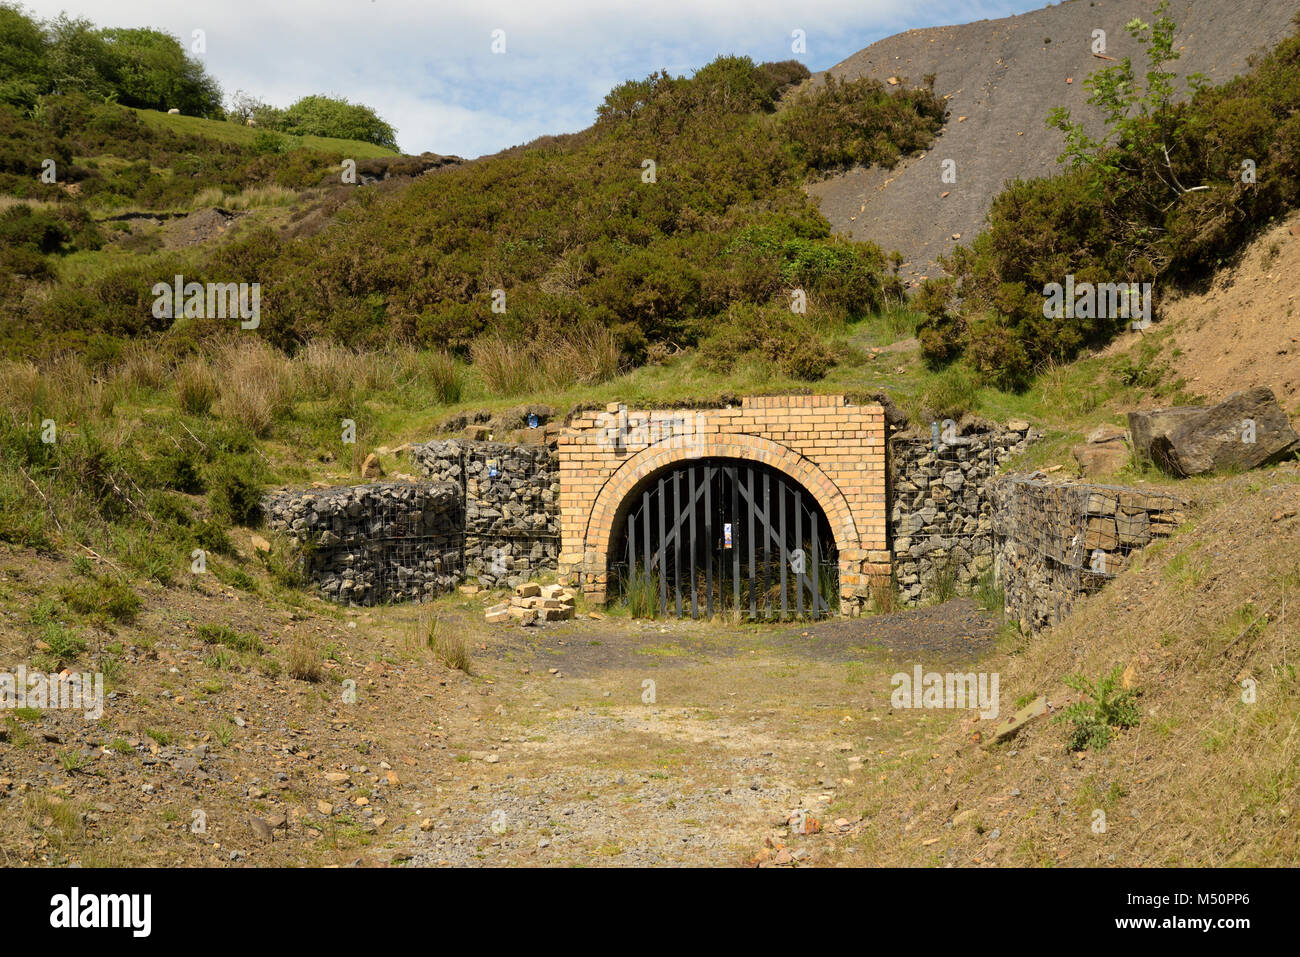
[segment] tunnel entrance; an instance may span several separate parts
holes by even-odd
[[[821,618],[839,609],[838,562],[830,525],[811,494],[779,470],[752,461],[706,458],[677,463],[649,476],[626,497],[615,523],[608,560],[612,592],[639,617],[738,615],[751,619]]]

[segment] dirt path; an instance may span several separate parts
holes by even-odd
[[[477,654],[481,678],[496,703],[424,800],[424,827],[409,848],[394,855],[414,865],[735,865],[749,860],[767,836],[788,840],[787,819],[793,809],[808,809],[818,820],[854,822],[858,815],[837,803],[837,792],[876,761],[905,747],[915,727],[909,716],[889,717],[889,675],[913,665],[967,664],[991,648],[992,625],[967,601],[858,621],[831,621],[803,627],[732,627],[690,622],[579,621],[541,630],[511,628],[489,634]],[[810,863],[825,847],[811,853],[794,851]]]
[[[801,625],[634,621],[618,615],[531,627],[483,623],[484,597],[445,596],[431,605],[345,610],[296,593],[239,592],[207,579],[190,585],[148,588],[137,620],[83,626],[87,645],[77,668],[111,667],[102,718],[90,722],[69,709],[25,708],[0,714],[0,863],[52,866],[526,865],[742,864],[772,835],[788,838],[785,820],[795,808],[851,827],[862,811],[837,796],[873,763],[897,759],[924,739],[925,715],[889,713],[889,676],[900,670],[969,662],[990,651],[992,625],[967,601],[880,617]],[[47,598],[68,575],[67,566],[25,553],[0,559],[0,659],[8,666],[40,662],[36,609],[64,616]],[[466,638],[474,662],[468,675],[436,659],[416,625],[436,616],[437,628]],[[307,647],[320,673],[304,678],[294,664]]]

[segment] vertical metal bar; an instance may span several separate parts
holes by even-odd
[[[802,492],[797,488],[794,493],[794,512],[796,548],[802,550],[803,546],[802,533]],[[796,603],[797,614],[799,618],[803,618],[803,589],[801,581],[805,572],[796,572],[795,579]],[[807,555],[803,555],[804,560],[801,564],[806,571]]]
[[[780,551],[781,618],[786,619],[788,607],[787,596],[787,569],[788,561],[785,514],[786,516],[786,489],[784,481],[778,477],[777,483],[778,487],[779,507],[778,516]]]
[[[628,512],[627,553],[628,575],[627,586],[629,594],[634,590],[636,578],[635,569],[636,545],[636,523],[635,508]]]
[[[681,519],[680,471],[674,471],[672,484],[674,504],[673,514],[674,542],[673,552],[674,560],[674,586],[676,614],[678,618],[682,617],[681,562]]]
[[[651,500],[649,487],[643,491],[642,501],[643,507],[643,521],[642,519],[644,562],[643,572],[645,576],[645,587],[653,590],[653,579],[651,575],[651,537],[650,522]]]
[[[712,500],[712,482],[714,470],[706,466],[704,472],[704,513],[706,548],[705,554],[706,572],[706,610],[709,617],[713,617],[713,555],[715,544],[713,529]]]
[[[734,598],[733,608],[738,611],[741,603],[740,594],[740,550],[737,543],[739,528],[739,487],[738,470],[734,466],[727,469],[730,482],[731,499],[732,553],[732,563]]]
[[[747,513],[747,527],[749,576],[748,587],[750,620],[757,618],[756,597],[755,537],[754,493],[755,489],[755,478],[753,468],[748,466],[746,470],[748,482]]]
[[[688,585],[690,592],[691,618],[695,619],[699,617],[698,612],[696,580],[696,550],[697,546],[696,501],[696,484],[698,467],[692,464],[688,473],[689,481],[688,486],[690,515],[689,520],[690,533],[688,554],[689,558],[688,566],[689,572]]]
[[[821,605],[825,604],[820,593],[820,574],[818,532],[818,519],[815,512],[811,518],[811,539],[812,567],[811,580],[813,584],[813,606],[812,613],[814,618],[821,617]]]
[[[665,524],[666,495],[665,488],[665,482],[662,476],[658,479],[658,522],[659,538],[657,550],[658,555],[657,564],[659,579],[660,605],[660,614],[665,615],[667,610],[665,541],[666,537]]]
[[[762,584],[763,614],[764,618],[770,618],[772,612],[770,599],[771,549],[770,508],[770,474],[765,469],[762,476],[762,490],[763,513],[761,517],[763,528]]]

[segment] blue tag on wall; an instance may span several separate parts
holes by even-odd
[[[530,413],[528,417],[528,427],[534,429],[538,427],[539,423],[538,416]]]
[[[499,474],[498,464],[497,460],[493,459],[488,461],[488,473],[490,478],[496,478]]]

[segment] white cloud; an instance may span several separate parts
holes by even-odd
[[[163,0],[23,0],[27,8],[46,18],[63,11],[108,26],[150,26],[169,31],[188,43],[193,29],[206,31],[206,65],[228,93],[242,88],[280,106],[313,92],[339,95],[370,105],[397,128],[402,149],[477,156],[546,134],[575,131],[590,124],[596,106],[613,84],[663,68],[685,74],[723,53],[747,54],[758,60],[791,58],[790,34],[797,27],[807,33],[807,54],[798,57],[812,69],[824,69],[879,38],[912,27],[971,20],[1034,8],[1031,0],[810,0],[794,13],[787,0],[659,0],[616,7],[605,0],[567,0],[545,4],[524,0],[452,7],[434,0],[197,0],[184,4]],[[492,29],[504,29],[507,53],[494,56],[490,47]]]

